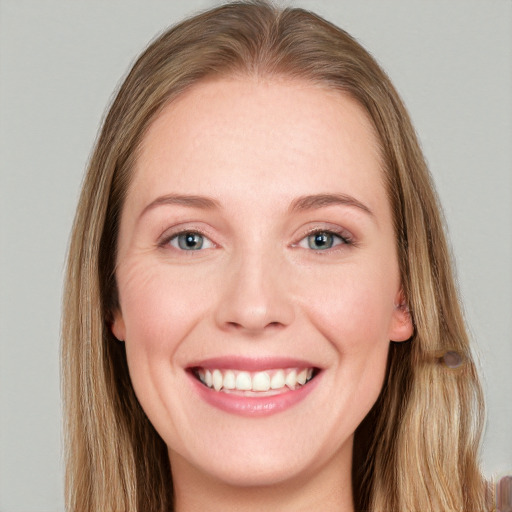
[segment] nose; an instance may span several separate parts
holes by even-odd
[[[292,323],[295,315],[289,283],[287,279],[286,265],[270,255],[254,251],[237,258],[228,265],[222,280],[222,293],[216,311],[216,321],[219,327],[224,330],[234,330],[248,334],[256,335],[261,333],[283,328]]]

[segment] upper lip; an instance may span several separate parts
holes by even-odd
[[[307,360],[287,357],[262,357],[252,358],[240,356],[223,356],[221,357],[216,357],[195,361],[187,365],[188,369],[198,368],[227,370],[234,369],[245,371],[261,371],[274,369],[295,368],[316,368],[319,366]]]

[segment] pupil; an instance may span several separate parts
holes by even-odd
[[[325,234],[320,234],[316,236],[316,241],[315,239],[316,245],[321,246],[325,245],[327,241],[326,238],[327,238]]]

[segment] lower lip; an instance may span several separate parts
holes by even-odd
[[[203,384],[190,373],[190,378],[197,392],[202,399],[209,404],[217,408],[226,412],[243,416],[254,417],[266,416],[278,413],[287,410],[305,399],[309,394],[317,385],[320,375],[317,375],[305,385],[295,390],[287,390],[282,393],[270,396],[255,397],[238,395],[215,390],[208,387]]]

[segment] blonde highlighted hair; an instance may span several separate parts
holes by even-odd
[[[471,353],[454,281],[438,200],[410,119],[394,87],[376,62],[350,35],[312,13],[297,8],[278,9],[261,0],[226,4],[184,21],[157,38],[138,59],[122,85],[106,117],[85,178],[72,233],[65,286],[63,326],[63,389],[65,413],[67,510],[75,512],[160,512],[172,510],[172,485],[167,448],[142,411],[130,382],[123,344],[114,339],[109,329],[113,311],[118,307],[115,276],[116,249],[119,218],[142,137],[162,108],[197,81],[216,76],[254,76],[295,78],[340,91],[356,99],[372,120],[380,142],[389,197],[393,212],[402,284],[414,325],[412,340],[399,344],[391,343],[386,380],[378,401],[355,435],[353,481],[355,509],[377,511],[489,511],[487,489],[477,464],[483,417],[482,394]],[[463,363],[455,369],[443,363],[443,354],[456,351]]]

